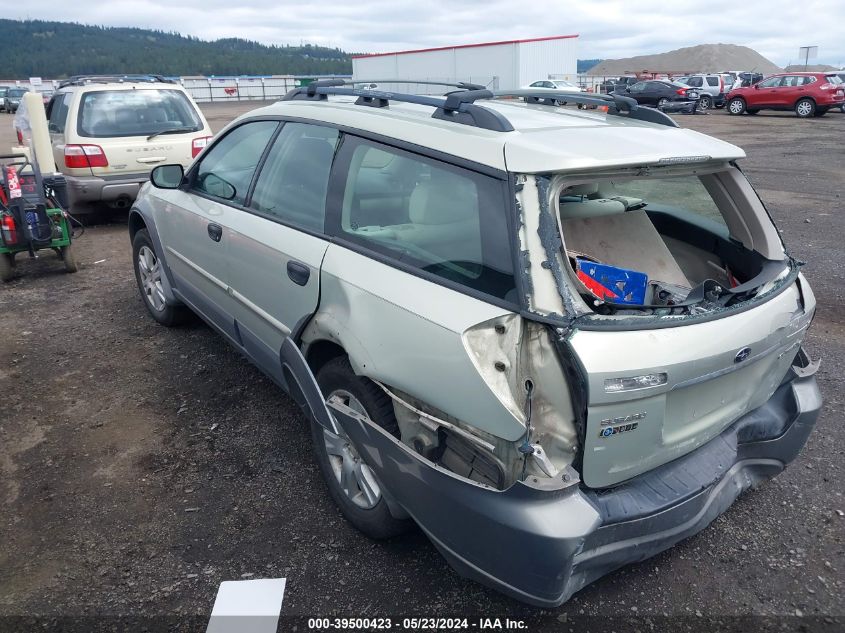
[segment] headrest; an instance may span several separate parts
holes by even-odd
[[[461,221],[478,216],[478,194],[476,184],[467,178],[459,176],[443,170],[432,168],[430,178],[417,184],[410,197],[409,212],[411,222],[418,224],[447,224]]]

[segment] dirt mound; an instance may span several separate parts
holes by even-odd
[[[716,72],[728,70],[739,70],[754,71],[766,74],[781,72],[782,69],[749,47],[730,44],[705,44],[675,50],[659,54],[638,56],[629,58],[603,61],[587,71],[587,75],[610,76],[617,76],[640,73],[645,71],[678,75],[696,72]]]

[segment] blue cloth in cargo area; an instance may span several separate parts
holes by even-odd
[[[579,280],[598,298],[617,304],[640,305],[645,304],[645,295],[649,279],[645,273],[590,261],[583,258],[576,258],[576,269]]]

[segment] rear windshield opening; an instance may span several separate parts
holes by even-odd
[[[589,307],[599,314],[657,313],[662,314],[694,314],[725,307],[753,297],[760,286],[745,283],[759,277],[766,261],[760,254],[744,247],[736,235],[747,229],[737,208],[715,174],[669,177],[611,178],[564,185],[558,199],[558,210],[567,259],[578,290]]]
[[[80,136],[93,138],[135,136],[145,136],[167,132],[177,133],[182,132],[186,133],[199,131],[203,127],[200,117],[184,93],[177,90],[133,89],[129,90],[98,91],[88,92],[83,95],[79,110],[78,129]]]

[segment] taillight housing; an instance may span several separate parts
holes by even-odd
[[[24,141],[22,132],[19,128],[15,128],[18,144],[19,146],[23,145]]]
[[[209,141],[212,137],[208,136],[200,137],[193,139],[192,144],[192,158],[196,157],[207,145]]]
[[[91,144],[67,144],[64,149],[65,166],[68,168],[84,168],[107,167],[109,163],[103,150],[100,146]]]
[[[16,224],[13,216],[9,214],[2,214],[0,217],[0,235],[2,235],[3,244],[8,247],[18,243],[18,236]]]

